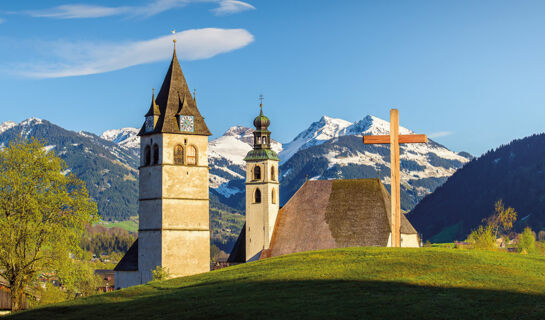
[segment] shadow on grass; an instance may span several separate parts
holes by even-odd
[[[211,285],[166,289],[160,290],[154,295],[116,302],[115,294],[74,301],[69,305],[54,306],[31,310],[12,315],[6,319],[120,319],[128,320],[139,319],[357,319],[464,319],[536,319],[545,317],[545,295],[527,294],[503,291],[456,288],[425,287],[394,282],[360,281],[309,280],[305,281],[258,282],[252,281],[224,282]]]

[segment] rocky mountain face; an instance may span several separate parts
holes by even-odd
[[[506,206],[512,206],[518,213],[518,218],[515,227],[515,231],[521,231],[524,227],[529,226],[535,231],[545,230],[545,161],[545,134],[540,134],[513,141],[494,150],[489,151],[480,157],[471,161],[455,173],[441,186],[433,193],[423,198],[408,216],[415,228],[423,233],[424,239],[430,239],[435,242],[450,242],[454,240],[462,240],[486,218],[494,213],[494,203],[501,198]]]
[[[0,124],[0,148],[20,136],[41,138],[49,150],[53,151],[67,162],[69,170],[85,181],[91,196],[97,201],[100,213],[105,220],[123,220],[137,214],[139,146],[138,129],[126,128],[105,131],[100,137],[90,133],[68,131],[45,120],[31,118],[20,123],[6,122]],[[374,178],[379,177],[389,188],[389,145],[363,145],[361,136],[365,134],[389,134],[389,122],[370,116],[353,123],[324,116],[299,134],[290,142],[283,145],[273,139],[272,146],[281,159],[280,174],[280,200],[283,205],[307,179]],[[229,250],[243,222],[238,216],[229,216],[238,213],[244,214],[245,198],[244,174],[246,169],[243,159],[252,148],[253,129],[235,125],[209,144],[210,194],[212,224],[222,227],[213,237],[216,244],[225,251]],[[459,168],[469,161],[470,154],[456,154],[431,140],[427,145],[401,145],[402,209],[411,210],[419,200],[439,186]],[[227,216],[236,223],[226,223],[220,220]],[[405,128],[400,128],[400,133],[407,134],[412,132]]]
[[[90,195],[97,203],[99,212],[105,220],[124,220],[137,214],[137,202],[138,192],[137,181],[138,175],[137,166],[139,159],[132,151],[117,144],[103,139],[93,134],[85,132],[75,132],[64,129],[45,120],[30,118],[18,124],[13,122],[5,122],[0,125],[0,148],[9,145],[10,141],[15,141],[20,138],[29,138],[33,137],[42,141],[46,144],[46,150],[53,152],[64,160],[68,167],[66,173],[71,172],[86,182],[86,186]]]
[[[281,160],[280,165],[281,184],[280,195],[281,203],[285,203],[307,179],[336,179],[369,178],[380,177],[384,184],[389,188],[389,164],[390,158],[389,145],[362,145],[362,135],[389,134],[389,122],[369,115],[354,123],[344,120],[324,116],[297,135],[292,141],[283,145],[276,141],[272,143],[273,149],[278,153]],[[458,154],[431,140],[428,144],[412,144],[402,145],[400,149],[402,192],[402,209],[411,210],[417,202],[426,195],[432,192],[457,170],[470,160],[470,155],[466,153]],[[209,145],[210,184],[211,199],[243,212],[245,200],[244,183],[245,165],[243,158],[252,147],[253,129],[239,126],[234,126],[225,132],[223,136],[211,141]],[[103,134],[103,137],[122,145],[133,139],[132,129],[109,130],[115,134]],[[401,127],[400,134],[412,134],[411,130]]]

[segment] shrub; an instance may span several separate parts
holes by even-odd
[[[496,239],[494,233],[493,227],[489,225],[485,227],[481,226],[470,234],[467,240],[469,242],[473,245],[473,248],[486,250],[490,250],[495,248],[496,244]]]
[[[157,266],[152,272],[153,280],[165,280],[169,278],[169,273],[168,268]]]
[[[520,240],[518,246],[519,252],[524,253],[535,253],[536,251],[535,238],[534,232],[528,227],[526,227],[520,237]]]

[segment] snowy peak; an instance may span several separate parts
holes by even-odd
[[[0,124],[0,134],[16,126],[17,124],[16,122],[10,121],[6,121]]]
[[[390,123],[382,119],[369,115],[367,116],[341,131],[340,136],[350,135],[388,135],[390,131]],[[414,133],[414,132],[406,128],[400,126],[399,130],[400,134],[410,134]]]
[[[333,138],[338,137],[341,132],[346,128],[351,126],[352,123],[342,119],[328,117],[326,116],[322,116],[319,121],[313,123],[305,130],[296,136],[295,139],[283,146],[283,150],[279,155],[282,163],[286,161],[299,151],[324,142]]]
[[[250,145],[252,144],[253,140],[253,132],[254,130],[250,128],[242,126],[234,126],[230,128],[224,133],[223,137],[233,137],[238,140],[246,143]]]
[[[118,129],[114,129],[108,130],[102,133],[100,137],[105,140],[113,142],[117,144],[122,147],[128,148],[130,149],[139,147],[138,129],[134,128],[127,127],[127,128]]]

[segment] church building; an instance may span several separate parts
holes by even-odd
[[[389,193],[379,179],[356,179],[307,181],[280,210],[278,204],[279,185],[278,158],[268,143],[270,140],[269,119],[261,113],[254,121],[255,129],[254,149],[249,152],[245,159],[247,163],[246,186],[246,223],[241,232],[228,259],[229,262],[245,262],[292,253],[314,250],[363,246],[392,246],[392,218]],[[417,232],[404,215],[401,213],[401,247],[419,247],[419,240]]]
[[[156,99],[153,93],[148,112],[145,115],[145,121],[139,133],[141,158],[139,170],[139,223],[138,238],[115,268],[115,289],[146,283],[152,279],[152,271],[159,267],[167,271],[172,278],[210,271],[209,193],[208,138],[211,134],[197,107],[195,99],[191,94],[174,50],[172,60]]]

